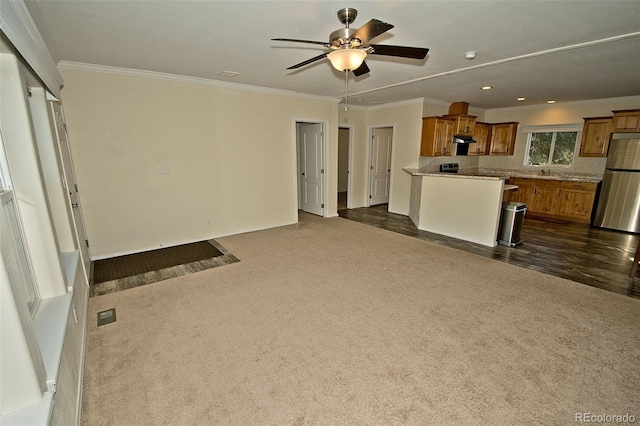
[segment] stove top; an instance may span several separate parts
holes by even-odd
[[[459,164],[457,163],[444,163],[446,164],[441,164],[439,167],[439,171],[442,173],[458,173],[459,168]]]

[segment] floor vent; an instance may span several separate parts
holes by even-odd
[[[103,311],[97,313],[97,327],[102,326],[116,321],[116,312],[115,308],[111,308],[111,309]]]

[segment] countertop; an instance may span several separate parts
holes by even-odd
[[[457,173],[452,173],[430,172],[413,168],[402,168],[405,172],[413,176],[432,176],[454,178],[470,179],[493,180],[501,180],[505,179],[504,177],[481,175],[477,175]]]
[[[452,173],[431,172],[415,168],[402,168],[405,172],[413,176],[434,176],[473,179],[477,179],[496,180],[512,178],[523,178],[547,180],[582,182],[587,182],[596,183],[602,181],[602,175],[581,173],[566,173],[554,172],[550,175],[535,174],[530,172],[513,170],[481,170],[477,171],[473,170],[461,170],[458,174]]]

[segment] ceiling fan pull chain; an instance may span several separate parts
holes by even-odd
[[[344,70],[345,72],[345,111],[348,111],[348,74],[349,70]]]

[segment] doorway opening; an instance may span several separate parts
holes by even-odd
[[[348,209],[351,205],[350,195],[351,191],[351,180],[350,171],[351,167],[352,133],[352,129],[349,127],[339,127],[338,132],[338,178],[337,209],[338,211]]]
[[[321,216],[324,216],[325,210],[325,171],[324,160],[325,156],[324,127],[323,123],[305,122],[296,122],[296,140],[298,171],[298,209],[303,211]]]
[[[373,128],[371,134],[371,149],[369,183],[369,206],[387,204],[387,209],[390,197],[390,190],[392,155],[393,127],[381,127],[377,128]]]

